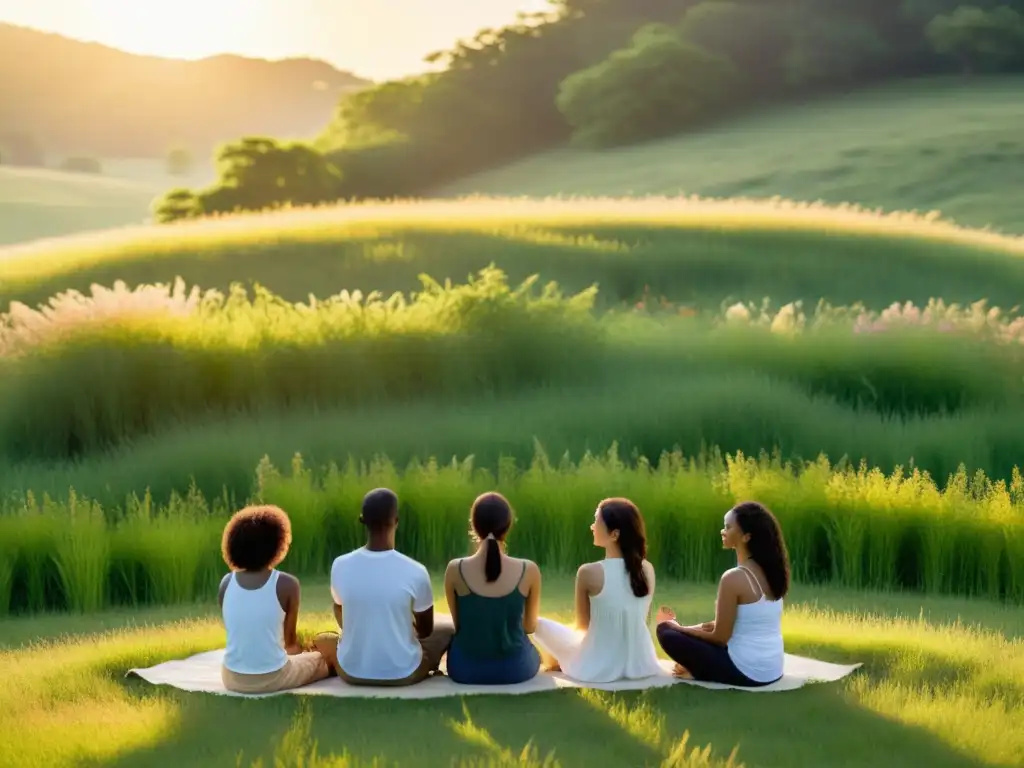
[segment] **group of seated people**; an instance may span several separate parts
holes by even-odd
[[[389,489],[375,489],[364,497],[360,520],[367,530],[366,545],[335,559],[331,571],[331,591],[338,632],[321,633],[305,648],[297,641],[300,581],[276,568],[288,552],[292,531],[287,513],[275,506],[250,506],[236,513],[225,527],[221,551],[231,571],[222,580],[218,594],[228,639],[221,672],[225,688],[238,693],[268,693],[300,687],[335,675],[352,686],[404,686],[417,684],[437,673],[446,654],[446,675],[458,685],[507,685],[525,682],[544,670],[561,672],[580,683],[606,683],[663,674],[648,624],[657,577],[648,560],[645,523],[637,506],[625,498],[610,498],[598,503],[591,529],[595,546],[604,550],[604,559],[580,566],[575,583],[575,624],[569,627],[540,616],[542,576],[535,562],[510,556],[505,545],[516,518],[508,501],[497,492],[484,493],[473,502],[470,518],[475,553],[449,562],[443,582],[450,616],[434,616],[434,596],[427,568],[396,550],[399,503]],[[662,605],[656,612],[656,637],[679,677],[750,687],[769,685],[783,676],[782,610],[790,579],[788,555],[779,525],[772,512],[757,502],[743,502],[727,512],[721,534],[723,547],[736,551],[737,565],[720,578],[714,619],[698,625],[680,626],[672,609]]]

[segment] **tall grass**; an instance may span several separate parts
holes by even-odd
[[[238,285],[227,297],[215,292],[186,294],[181,282],[148,305],[149,289],[140,297],[122,286],[89,299],[65,293],[40,312],[17,305],[0,326],[0,450],[9,456],[47,459],[72,457],[155,432],[169,424],[219,413],[249,413],[263,409],[399,401],[426,395],[450,396],[481,391],[496,393],[583,376],[595,370],[602,339],[591,309],[594,290],[564,298],[552,283],[536,295],[532,279],[513,289],[499,270],[488,269],[463,286],[443,286],[424,278],[424,290],[411,298],[343,293],[326,300],[294,305],[258,288],[253,299]]]
[[[344,293],[326,300],[293,305],[259,288],[252,299],[238,286],[229,296],[176,286],[96,289],[92,298],[66,293],[40,311],[18,305],[0,322],[0,454],[10,462],[75,460],[186,424],[221,418],[340,407],[373,408],[428,399],[435,402],[501,396],[571,385],[599,393],[645,377],[632,397],[645,397],[642,389],[652,377],[676,382],[681,389],[712,378],[737,401],[746,396],[737,383],[756,375],[853,412],[902,420],[974,411],[1007,412],[1024,407],[1024,322],[997,312],[932,305],[924,309],[942,322],[908,322],[909,310],[877,316],[860,308],[824,308],[810,322],[791,304],[764,322],[737,304],[718,317],[667,311],[594,314],[595,288],[567,297],[551,282],[538,295],[532,279],[513,289],[502,270],[487,269],[464,285],[441,285],[424,277],[425,291],[408,298]],[[727,447],[753,449],[777,447],[764,442]],[[808,451],[813,456],[826,447],[817,444]]]
[[[467,516],[472,499],[485,489],[499,488],[514,504],[519,518],[509,540],[512,550],[556,571],[568,571],[594,557],[589,525],[597,501],[611,495],[626,495],[638,503],[648,523],[651,561],[669,578],[702,581],[714,579],[728,563],[717,537],[725,511],[739,499],[756,498],[772,507],[784,527],[796,579],[850,587],[980,596],[1024,603],[1024,479],[1016,470],[1010,484],[960,470],[941,487],[921,470],[898,470],[888,475],[865,465],[832,464],[824,457],[802,466],[781,462],[777,457],[711,454],[688,459],[679,452],[661,454],[657,462],[621,460],[616,445],[603,455],[586,454],[578,463],[565,456],[552,460],[539,448],[528,466],[504,458],[495,472],[475,466],[471,458],[453,462],[415,461],[401,471],[385,457],[312,471],[297,455],[286,473],[265,459],[258,467],[252,499],[283,506],[293,519],[293,544],[283,567],[304,576],[326,574],[333,558],[360,545],[364,534],[357,520],[360,498],[370,487],[394,487],[402,502],[399,548],[434,569],[468,551]],[[159,506],[147,497],[130,499],[124,507],[103,509],[72,492],[63,499],[8,501],[0,518],[3,534],[0,607],[17,613],[51,609],[94,610],[104,604],[180,603],[213,593],[224,566],[220,561],[219,532],[233,509],[226,496],[210,501],[194,490]]]

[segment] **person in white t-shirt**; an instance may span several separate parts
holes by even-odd
[[[375,489],[364,497],[360,520],[367,528],[368,538],[365,546],[335,559],[331,571],[331,591],[340,634],[324,633],[317,637],[316,646],[342,679],[349,684],[375,686],[402,686],[420,683],[436,671],[452,640],[454,628],[450,618],[435,622],[432,586],[428,572],[422,564],[396,551],[395,538],[398,522],[398,498],[389,489]]]

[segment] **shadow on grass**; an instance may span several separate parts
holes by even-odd
[[[851,700],[843,685],[818,685],[780,695],[685,688],[613,695],[574,691],[522,696],[474,696],[425,702],[327,699],[284,696],[263,700],[241,700],[211,695],[158,691],[138,680],[126,683],[130,697],[168,696],[181,714],[175,730],[161,745],[139,749],[102,762],[106,766],[251,765],[259,759],[272,766],[276,751],[308,709],[309,723],[302,739],[308,749],[315,741],[320,758],[347,756],[358,766],[379,758],[385,765],[449,766],[464,760],[509,761],[531,743],[540,759],[551,754],[561,766],[616,765],[659,765],[687,731],[691,748],[710,744],[713,761],[693,765],[723,765],[734,747],[738,747],[738,761],[749,768],[775,766],[847,766],[922,765],[955,768],[974,768],[988,763],[956,751],[919,728],[903,725],[863,709]],[[298,754],[285,765],[301,765]]]

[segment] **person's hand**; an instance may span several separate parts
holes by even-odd
[[[659,608],[656,615],[656,624],[660,624],[664,622],[675,621],[676,615],[672,609],[667,606],[662,605]]]
[[[304,652],[304,649],[298,643],[286,645],[285,649],[287,655],[298,655]]]
[[[716,624],[714,620],[713,620],[702,623],[700,626],[700,629],[705,632],[711,633],[714,632]]]

